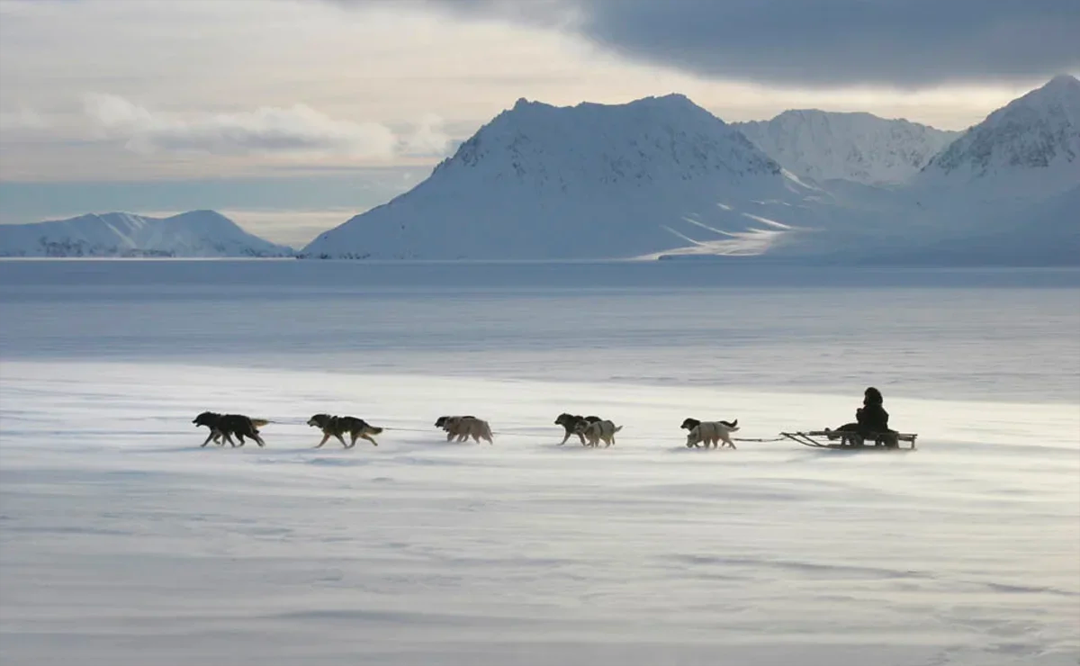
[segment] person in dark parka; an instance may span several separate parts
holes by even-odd
[[[872,435],[879,443],[893,447],[898,446],[898,442],[894,437],[884,436],[896,433],[888,427],[889,415],[883,406],[883,397],[880,391],[874,387],[868,387],[864,392],[863,407],[856,409],[856,422],[843,425],[831,432],[837,433],[854,432],[864,439],[870,439]]]
[[[856,410],[856,416],[859,429],[864,433],[884,433],[889,432],[888,421],[890,416],[883,407],[883,397],[879,390],[873,387],[868,387],[864,393],[863,407]]]

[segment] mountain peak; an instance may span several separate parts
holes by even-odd
[[[1080,80],[1073,76],[1068,74],[1058,74],[1051,79],[1047,84],[1042,87],[1042,90],[1065,90],[1080,91]]]
[[[752,197],[760,201],[799,200],[781,167],[733,128],[679,93],[615,104],[582,103],[571,106],[554,106],[522,99],[483,126],[425,180],[410,191],[323,234],[304,249],[304,254],[316,256],[359,256],[381,258],[553,258],[635,256],[665,249],[698,232],[731,238],[707,226],[718,217],[726,217],[728,227],[740,230],[759,219],[740,215],[718,197],[734,201]]]
[[[767,154],[797,176],[820,181],[842,179],[868,184],[896,184],[908,181],[958,134],[903,120],[889,120],[863,112],[830,112],[817,109],[787,110],[768,121],[753,121],[733,125]]]
[[[984,121],[971,128],[931,162],[924,171],[929,173],[962,174],[975,179],[996,175],[1014,179],[1024,174],[1031,176],[1032,186],[1042,192],[1061,191],[1080,183],[1080,81],[1070,75],[1058,75],[1041,87],[1031,91],[990,114]]]
[[[1044,85],[1029,92],[995,113],[997,114],[1012,108],[1042,108],[1059,107],[1063,113],[1068,115],[1072,123],[1080,123],[1080,81],[1070,75],[1063,74],[1056,76]]]
[[[585,102],[572,106],[558,107],[522,98],[477,131],[434,171],[442,175],[463,169],[481,169],[486,180],[507,182],[528,181],[546,187],[575,188],[595,184],[608,184],[628,179],[644,180],[659,178],[693,179],[719,171],[730,175],[779,174],[779,166],[724,122],[679,93],[655,97],[648,97],[621,104],[604,104]]]

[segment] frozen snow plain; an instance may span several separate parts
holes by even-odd
[[[810,269],[761,264],[379,264],[273,261],[0,261],[0,664],[73,664],[462,664],[846,664],[907,665],[1077,664],[1080,653],[1080,271]],[[770,438],[781,430],[847,422],[868,382],[881,387],[895,426],[921,433],[917,453],[821,453],[789,443],[741,443],[738,451],[687,451],[678,425],[685,416],[739,418],[743,438]],[[198,449],[206,433],[189,423],[203,409],[242,412],[279,421],[263,428],[267,449]],[[311,449],[320,436],[302,422],[316,411],[354,414],[388,428],[377,447]],[[601,414],[626,427],[611,450],[564,446],[553,417],[563,410]],[[467,411],[488,418],[497,433],[495,446],[446,444],[430,424],[440,414]]]

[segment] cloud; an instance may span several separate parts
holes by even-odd
[[[156,112],[120,96],[105,94],[90,94],[83,99],[86,113],[106,135],[123,139],[127,148],[139,153],[172,152],[194,152],[218,155],[241,155],[275,153],[320,154],[334,153],[362,157],[388,158],[394,155],[398,140],[390,129],[378,123],[358,123],[333,119],[305,105],[297,104],[287,108],[261,107],[249,112],[207,114],[185,117]]]
[[[667,66],[707,77],[800,86],[885,85],[912,88],[959,82],[1029,81],[1058,73],[1079,71],[1080,2],[1073,0],[825,0],[664,0],[547,0],[537,3],[502,0],[430,0],[405,6],[441,8],[467,19],[482,17],[567,29],[630,59]],[[386,0],[330,0],[338,4],[360,7],[385,5]]]
[[[444,130],[442,117],[432,114],[425,116],[412,132],[400,140],[397,151],[401,156],[416,157],[442,157],[446,155],[452,146],[453,140]]]
[[[29,108],[23,107],[18,110],[14,110],[10,111],[6,110],[0,111],[0,131],[10,131],[43,129],[49,127],[48,121],[36,112]]]

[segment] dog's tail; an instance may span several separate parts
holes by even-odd
[[[380,427],[369,426],[369,427],[371,434],[380,434],[383,432],[384,428]]]
[[[726,421],[719,421],[724,425],[733,430],[738,430],[738,419],[734,419],[736,420],[730,422]]]
[[[624,426],[618,426],[614,428],[613,433],[616,433],[621,431],[623,427]]]
[[[269,424],[272,421],[265,419],[256,419],[252,418],[251,421],[254,427],[261,427]]]
[[[486,421],[481,421],[482,425],[483,435],[486,440],[492,443],[493,437],[492,431],[488,422]]]

